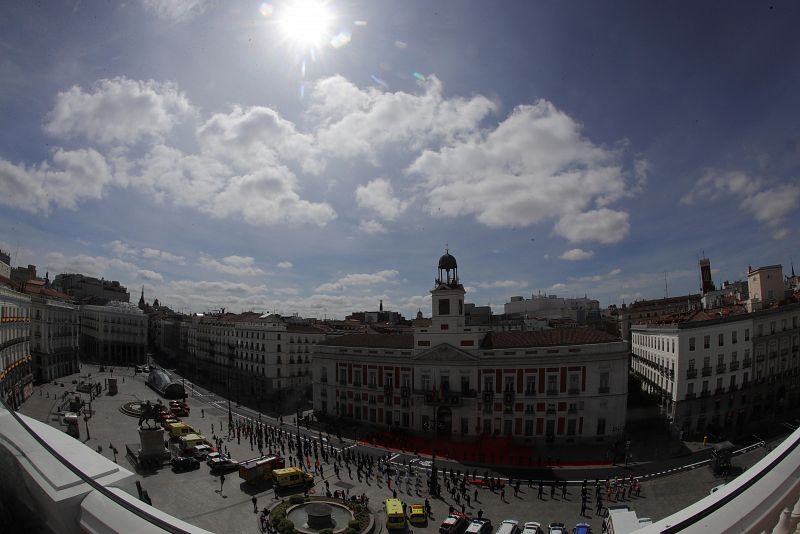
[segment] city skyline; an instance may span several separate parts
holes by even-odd
[[[13,265],[36,264],[41,273],[75,272],[122,281],[135,296],[144,284],[147,299],[198,312],[221,307],[329,317],[383,306],[410,316],[420,307],[428,315],[436,261],[447,245],[457,258],[468,301],[500,311],[511,296],[542,293],[595,298],[603,305],[664,296],[666,277],[670,296],[699,291],[698,255],[710,257],[715,283],[744,278],[747,267],[782,263],[787,274],[798,235],[800,140],[792,97],[800,87],[794,26],[797,5],[676,6],[508,4],[501,13],[489,3],[323,2],[325,13],[305,25],[287,22],[293,2],[251,3],[142,1],[118,5],[83,2],[47,7],[26,4],[4,5],[0,94],[0,115],[11,127],[0,132],[0,248],[11,252]]]

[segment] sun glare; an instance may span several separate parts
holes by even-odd
[[[303,47],[312,47],[319,46],[330,37],[330,29],[334,18],[326,3],[320,0],[294,0],[282,9],[283,13],[280,18],[280,26],[283,34],[288,39]]]

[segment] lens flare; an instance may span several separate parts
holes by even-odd
[[[263,17],[270,17],[273,13],[274,9],[272,5],[268,3],[265,2],[260,5],[259,11]]]
[[[427,78],[422,74],[418,72],[414,72],[413,75],[415,79],[422,82],[426,81]]]
[[[340,48],[349,44],[352,38],[350,31],[342,31],[332,38],[330,43],[333,48]]]

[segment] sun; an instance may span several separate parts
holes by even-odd
[[[307,48],[320,46],[330,35],[330,30],[335,18],[325,2],[321,0],[293,0],[282,8],[279,24],[284,37],[302,47]]]

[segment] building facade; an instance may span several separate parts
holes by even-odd
[[[184,324],[186,344],[189,355],[200,378],[204,382],[228,387],[229,383],[235,385],[236,396],[254,399],[267,399],[293,392],[303,392],[311,385],[311,366],[315,346],[326,338],[324,331],[310,325],[298,324],[288,324],[278,315],[246,312],[239,314],[218,314],[202,316]]]
[[[548,319],[557,319],[568,318],[580,324],[586,324],[587,321],[600,319],[600,308],[599,301],[587,298],[560,298],[556,295],[532,295],[530,299],[526,299],[520,296],[511,297],[510,302],[504,304],[504,314],[508,315],[512,314],[537,317]]]
[[[798,323],[800,319],[800,304],[794,303],[753,313],[730,313],[731,309],[698,311],[670,320],[655,321],[632,326],[632,372],[641,379],[643,389],[659,397],[662,411],[676,433],[696,435],[706,432],[726,432],[766,416],[798,405],[800,401],[800,345]]]
[[[659,299],[637,301],[629,305],[623,305],[619,313],[620,321],[620,332],[623,340],[631,342],[631,329],[632,325],[641,323],[653,318],[669,315],[685,313],[697,309],[701,306],[701,295],[696,293],[688,295]]]
[[[10,407],[17,409],[23,401],[29,397],[33,388],[33,371],[30,347],[30,316],[31,306],[30,297],[11,289],[11,280],[3,277],[0,281],[0,395]]]
[[[148,320],[146,315],[134,305],[124,302],[111,301],[106,305],[81,305],[80,310],[80,352],[81,360],[114,365],[139,365],[147,362],[147,332]]]
[[[40,285],[28,283],[25,288],[31,299],[31,318],[33,369],[35,380],[39,382],[47,382],[79,371],[80,308],[66,295]]]
[[[85,276],[81,274],[58,274],[53,281],[53,286],[60,291],[69,295],[79,301],[87,297],[124,302],[129,302],[130,296],[126,287],[121,285],[118,281],[109,281],[92,277]]]
[[[439,275],[431,292],[432,316],[430,320],[415,321],[414,334],[352,334],[330,339],[316,348],[313,361],[314,409],[324,416],[341,417],[385,429],[400,428],[419,433],[472,437],[483,435],[504,435],[523,441],[592,441],[615,437],[624,430],[627,393],[627,346],[617,338],[599,331],[584,328],[547,330],[538,332],[493,332],[486,326],[469,325],[465,320],[464,289],[459,280],[456,259],[446,253],[439,261]]]

